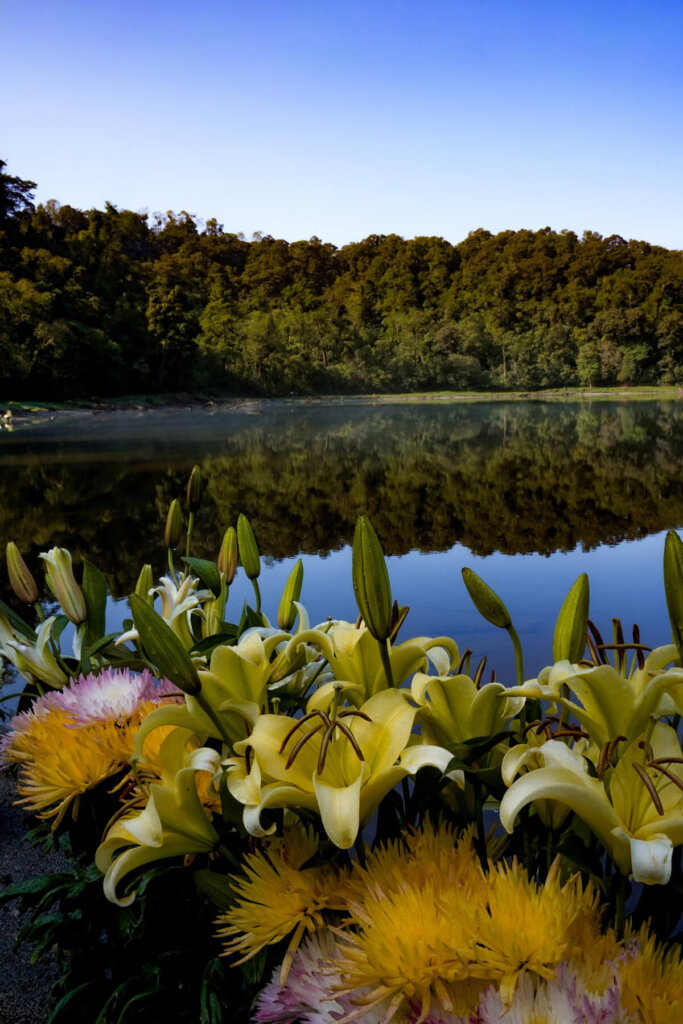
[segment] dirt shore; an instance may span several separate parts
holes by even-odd
[[[56,963],[48,958],[41,959],[33,966],[30,962],[30,950],[25,946],[14,952],[13,943],[22,922],[17,901],[13,901],[0,908],[0,1024],[45,1024],[48,1014],[49,991],[57,976]],[[21,839],[29,829],[28,818],[20,808],[12,806],[16,795],[12,777],[8,771],[0,771],[0,890],[48,871],[63,870],[65,865],[58,856],[46,857]]]

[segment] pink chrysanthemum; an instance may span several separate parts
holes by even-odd
[[[75,725],[81,726],[103,721],[117,721],[130,718],[142,704],[160,701],[178,689],[166,679],[158,683],[147,669],[142,674],[132,673],[127,669],[108,669],[96,675],[91,673],[78,679],[66,687],[41,699],[50,700],[50,705],[59,707],[73,718]]]
[[[332,932],[324,928],[309,936],[297,950],[285,984],[281,986],[279,981],[280,969],[275,970],[270,982],[260,994],[253,1019],[254,1024],[334,1024],[356,1008],[349,995],[339,995],[335,990],[342,978],[334,969],[333,958],[338,950]],[[386,1004],[369,1010],[359,1018],[359,1024],[380,1024],[386,1012]],[[355,994],[364,996],[368,990],[364,989]]]

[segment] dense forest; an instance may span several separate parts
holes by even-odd
[[[250,241],[213,220],[202,223],[187,212],[149,215],[115,208],[83,211],[55,201],[34,205],[35,183],[5,173],[6,163],[0,160],[0,398],[67,398],[191,390],[223,395],[408,391],[420,389],[531,389],[547,387],[683,383],[683,253],[613,235],[550,230],[474,231],[456,246],[439,237],[404,238],[377,234],[340,248],[316,239],[292,242],[256,234]]]

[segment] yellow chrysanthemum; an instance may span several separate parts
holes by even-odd
[[[35,719],[31,728],[16,735],[16,741],[7,746],[7,759],[20,764],[17,788],[20,798],[17,802],[44,819],[55,817],[54,828],[58,825],[72,802],[85,792],[120,771],[123,766],[120,760],[112,755],[99,741],[102,729],[100,724],[75,729],[69,715],[59,711],[52,711],[46,717]]]
[[[636,935],[638,948],[636,955],[625,959],[620,967],[622,1007],[647,1024],[666,1024],[683,1019],[683,960],[680,949],[673,948],[669,950],[657,945],[655,940],[644,925]]]
[[[488,902],[478,919],[475,961],[471,966],[471,974],[482,978],[500,979],[500,991],[505,1004],[511,1000],[518,979],[523,972],[530,972],[547,979],[553,979],[557,963],[579,953],[589,931],[591,938],[599,936],[598,895],[591,883],[584,890],[579,877],[575,876],[564,884],[560,883],[558,858],[549,871],[544,885],[539,887],[515,861],[510,868],[504,862],[493,867]]]
[[[225,954],[243,954],[238,963],[243,963],[267,945],[279,942],[291,933],[291,940],[281,968],[281,983],[285,980],[295,952],[306,932],[313,932],[324,925],[324,911],[344,909],[345,874],[331,865],[300,868],[315,852],[318,845],[313,833],[298,828],[287,832],[284,840],[276,841],[269,849],[250,854],[244,858],[245,877],[232,883],[238,895],[237,905],[217,917],[218,937],[225,940]]]
[[[353,930],[339,938],[339,959],[334,960],[334,966],[344,978],[340,991],[350,994],[367,986],[369,994],[358,1000],[359,1008],[345,1017],[344,1021],[354,1020],[389,999],[388,1021],[412,1002],[421,1004],[420,1022],[426,1017],[434,997],[449,1013],[456,1009],[452,994],[459,991],[459,983],[470,981],[469,963],[473,957],[477,900],[472,898],[467,885],[448,889],[431,879],[419,889],[409,882],[399,881],[391,892],[370,881],[366,898],[362,903],[352,900],[349,905]]]

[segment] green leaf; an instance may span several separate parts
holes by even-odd
[[[204,585],[218,598],[221,593],[221,583],[220,574],[215,563],[208,560],[191,557],[184,557],[182,560],[194,571]]]
[[[199,869],[194,872],[194,879],[197,893],[209,900],[221,911],[229,909],[237,900],[237,895],[231,877],[206,869]]]
[[[91,645],[84,648],[83,652],[84,656],[92,657],[94,656],[106,648],[119,634],[115,632],[103,636]]]
[[[151,662],[158,670],[161,676],[169,679],[187,694],[196,695],[201,689],[198,674],[189,655],[173,631],[159,615],[138,595],[132,594],[129,600],[135,626],[138,632],[142,646]]]
[[[56,616],[51,635],[52,640],[56,643],[58,643],[62,633],[69,623],[69,619],[65,614],[60,614]]]
[[[87,625],[85,639],[87,645],[91,645],[104,636],[106,605],[108,587],[105,575],[91,562],[83,560],[83,576],[81,588],[85,599],[87,618]]]
[[[31,643],[35,643],[37,636],[36,632],[26,623],[24,619],[5,603],[0,600],[0,614],[5,615],[16,632],[22,635]]]
[[[57,1024],[62,1011],[69,1007],[85,990],[97,985],[101,983],[94,981],[89,981],[81,984],[67,993],[59,1001],[54,1008],[47,1021],[46,1024]],[[71,1017],[70,1020],[79,1019]]]
[[[214,634],[199,641],[192,647],[191,652],[200,655],[209,655],[216,647],[223,646],[231,646],[235,644],[236,638],[235,633],[227,633],[222,633]]]

